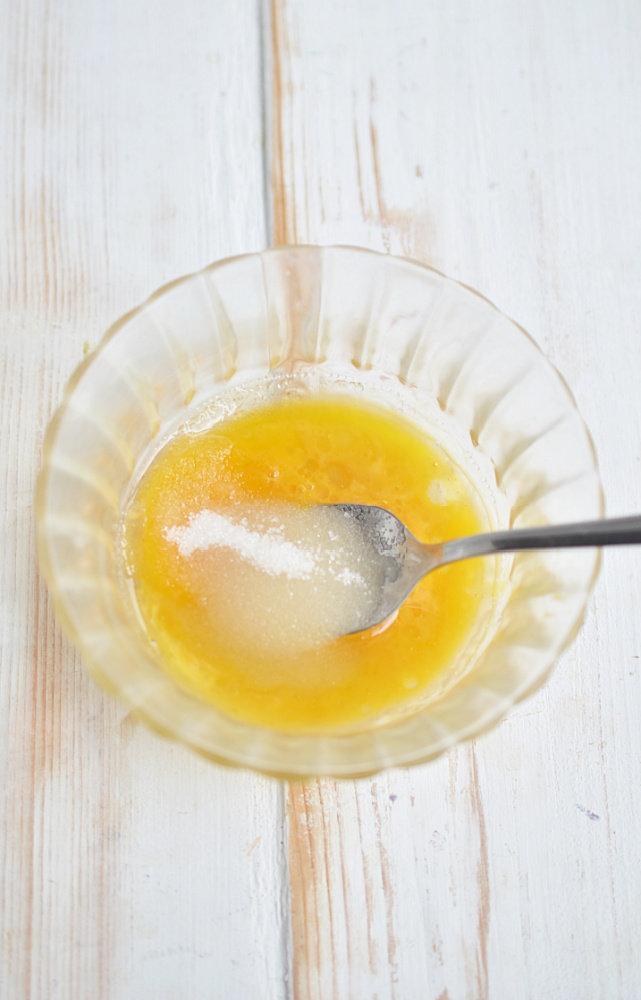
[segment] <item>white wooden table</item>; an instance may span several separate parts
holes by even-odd
[[[545,688],[515,710],[495,731],[427,766],[356,782],[317,781],[295,786],[216,767],[148,733],[94,687],[55,621],[35,564],[32,493],[44,429],[71,371],[109,323],[166,281],[218,258],[283,242],[350,243],[414,256],[477,288],[530,331],[567,379],[595,438],[610,514],[641,511],[641,5],[635,0],[271,0],[31,0],[0,0],[0,458],[1,524],[0,899],[2,1000],[489,1000],[638,1000],[641,992],[641,551],[609,550],[584,629]]]

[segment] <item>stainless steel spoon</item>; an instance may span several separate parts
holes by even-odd
[[[473,557],[534,549],[602,546],[641,543],[641,515],[620,518],[502,531],[463,537],[436,544],[426,544],[419,542],[396,516],[384,508],[358,504],[340,503],[333,506],[353,520],[386,563],[384,580],[379,601],[366,624],[352,631],[361,631],[383,622],[400,606],[421,579],[428,573],[445,564]]]

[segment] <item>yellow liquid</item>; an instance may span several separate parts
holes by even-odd
[[[127,513],[124,529],[126,559],[147,633],[160,652],[164,667],[182,686],[236,719],[282,731],[317,731],[365,725],[416,700],[451,665],[477,625],[487,584],[484,560],[472,560],[446,566],[429,575],[416,588],[389,624],[293,653],[272,646],[249,652],[237,639],[243,615],[252,616],[251,594],[238,610],[239,621],[229,626],[224,574],[211,573],[211,587],[203,587],[203,577],[169,539],[170,531],[203,511],[274,501],[302,504],[345,502],[376,504],[392,510],[422,541],[434,542],[487,530],[481,505],[464,476],[436,444],[408,422],[387,410],[339,395],[289,398],[230,418],[204,433],[175,437],[149,468]]]

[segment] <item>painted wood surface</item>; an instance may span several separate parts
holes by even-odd
[[[282,242],[353,243],[416,257],[477,288],[530,331],[568,380],[596,441],[610,514],[641,510],[641,172],[640,63],[641,9],[635,0],[435,2],[275,0],[157,1],[7,0],[0,4],[0,372],[0,529],[0,774],[4,791],[0,830],[1,1000],[231,998],[466,1000],[593,997],[632,1000],[641,995],[641,741],[638,722],[641,712],[640,560],[634,551],[610,551],[583,630],[547,686],[490,734],[431,765],[358,782],[319,781],[293,786],[215,767],[151,735],[95,689],[57,627],[36,569],[31,504],[42,434],[69,374],[108,324],[165,281],[226,255]]]
[[[273,163],[275,240],[283,242],[355,243],[416,257],[477,288],[531,332],[570,383],[596,440],[610,512],[641,510],[640,306],[641,294],[640,69],[635,55],[641,36],[641,10],[633,3],[362,3],[275,1],[273,8]],[[549,684],[488,736],[429,766],[357,783],[316,782],[290,790],[288,803],[295,997],[365,997],[443,1000],[502,998],[636,997],[641,994],[639,786],[640,626],[640,554],[610,551],[584,630]]]
[[[2,1000],[182,1000],[186,998],[285,998],[288,927],[286,858],[283,847],[283,791],[275,781],[217,768],[147,732],[93,686],[59,630],[36,570],[31,504],[43,430],[73,369],[110,323],[166,281],[223,256],[265,246],[260,26],[254,4],[172,3],[27,0],[2,4],[0,71],[2,75],[2,195],[0,203],[0,342],[3,381],[0,436],[2,646],[0,668],[0,764],[3,795],[0,849],[0,917],[3,952],[0,985]]]

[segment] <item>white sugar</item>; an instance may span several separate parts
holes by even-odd
[[[338,637],[366,623],[379,598],[385,570],[376,551],[364,537],[356,522],[332,506],[301,507],[289,503],[262,504],[215,510],[204,509],[191,516],[187,523],[166,527],[165,538],[176,545],[180,559],[189,571],[192,592],[208,616],[227,632],[232,642],[259,658],[264,653],[285,656]]]
[[[240,558],[248,561],[258,569],[273,576],[283,574],[292,579],[309,577],[314,569],[317,559],[311,551],[282,538],[277,527],[269,529],[265,532],[248,528],[245,523],[235,523],[230,518],[210,510],[203,510],[191,518],[187,526],[168,528],[165,533],[168,540],[176,542],[182,556],[189,557],[196,551],[220,546],[232,549]]]

